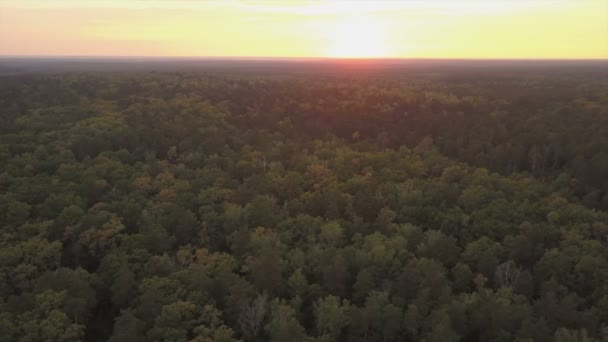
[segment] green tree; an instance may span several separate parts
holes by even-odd
[[[296,312],[292,307],[277,300],[273,300],[271,303],[271,308],[269,320],[265,327],[265,329],[269,336],[270,341],[277,342],[300,341],[304,341],[306,336],[305,331],[296,317]]]
[[[314,308],[316,319],[316,325],[317,331],[320,336],[327,336],[333,339],[338,339],[341,334],[341,331],[347,327],[350,322],[350,304],[348,300],[341,300],[337,297],[331,295],[324,298],[319,299]]]

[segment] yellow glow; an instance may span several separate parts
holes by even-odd
[[[608,58],[608,0],[334,0],[242,0],[0,0],[0,55],[217,56],[326,57],[478,58]]]
[[[377,19],[371,16],[358,15],[338,20],[329,27],[329,45],[325,56],[333,57],[354,58],[386,57],[391,56],[389,38],[390,33],[385,25]]]

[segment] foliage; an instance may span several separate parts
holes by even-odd
[[[7,341],[238,341],[592,341],[604,339],[608,330],[608,213],[608,173],[608,98],[602,90],[606,82],[590,76],[535,69],[527,75],[495,71],[466,77],[456,71],[379,74],[330,73],[323,75],[196,73],[93,73],[5,77],[1,79],[0,162],[0,339]]]

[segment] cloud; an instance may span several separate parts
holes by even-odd
[[[69,9],[88,8],[111,9],[209,9],[229,6],[237,2],[229,0],[223,1],[178,0],[0,0],[0,8],[33,9]]]
[[[347,0],[295,0],[289,1],[267,0],[124,0],[0,0],[0,7],[11,8],[46,9],[79,8],[142,9],[181,9],[204,10],[221,9],[270,14],[292,14],[306,16],[373,13],[402,11],[411,13],[413,11],[425,11],[446,14],[488,14],[537,8],[562,8],[568,4],[577,3],[572,1],[558,0],[538,0],[534,1],[516,0],[465,0],[461,1],[449,0]]]
[[[355,1],[351,0],[321,1],[266,1],[253,0],[249,1],[232,2],[231,5],[242,10],[260,13],[296,14],[306,16],[387,13],[399,13],[426,12],[438,14],[455,15],[478,14],[492,14],[516,11],[522,11],[540,8],[547,9],[560,8],[573,3],[563,0],[539,0],[535,1],[513,0],[499,0],[495,1],[481,0],[466,0],[462,1],[448,0],[405,0],[401,1],[391,0],[379,0],[373,1],[365,0]]]

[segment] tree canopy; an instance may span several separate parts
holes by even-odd
[[[605,80],[590,75],[537,69],[525,74],[494,70],[464,75],[456,71],[369,74],[352,72],[315,74],[223,72],[62,73],[57,75],[3,76],[0,82],[0,341],[527,341],[598,341],[608,338],[608,211],[608,99]]]

